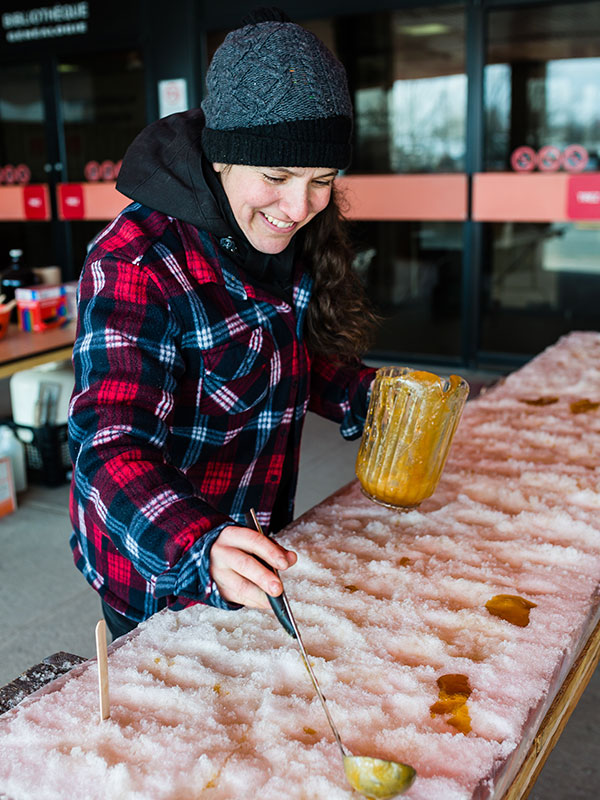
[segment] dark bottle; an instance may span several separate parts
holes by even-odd
[[[15,298],[15,289],[30,286],[37,284],[39,280],[35,273],[30,269],[23,265],[22,257],[24,252],[20,249],[12,249],[9,251],[10,263],[9,267],[0,274],[0,295],[5,295],[4,304]],[[17,322],[17,311],[15,306],[11,314],[11,322]]]

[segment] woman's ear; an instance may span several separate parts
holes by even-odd
[[[212,166],[215,172],[220,173],[222,172],[226,165],[222,163],[216,162],[212,162]]]

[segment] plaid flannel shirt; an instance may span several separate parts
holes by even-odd
[[[209,573],[210,546],[225,526],[244,523],[244,513],[254,506],[264,529],[268,530],[286,457],[293,453],[292,477],[286,502],[287,521],[292,520],[302,424],[308,408],[340,423],[342,435],[351,439],[361,435],[373,370],[362,365],[340,369],[320,358],[310,359],[301,334],[312,285],[310,277],[297,265],[294,283],[294,306],[254,286],[219,245],[217,237],[134,202],[94,240],[82,272],[79,287],[78,331],[73,355],[75,386],[70,409],[69,438],[74,468],[71,495],[72,547],[76,564],[93,587],[114,609],[139,622],[165,606],[177,609],[198,601],[228,609]]]

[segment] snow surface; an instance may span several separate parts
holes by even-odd
[[[299,553],[298,563],[284,574],[284,582],[315,671],[345,744],[354,753],[408,762],[419,774],[406,798],[410,800],[464,800],[493,796],[495,776],[541,715],[597,610],[600,570],[600,408],[600,333],[572,333],[481,397],[468,403],[437,491],[415,511],[399,513],[367,500],[355,482],[290,526],[281,538]],[[109,657],[111,718],[99,720],[96,664],[92,661],[55,683],[58,690],[40,693],[0,718],[0,797],[12,800],[195,800],[281,800],[348,800],[359,797],[346,783],[339,752],[295,646],[270,613],[246,609],[229,613],[197,605],[184,611],[159,613],[112,650]],[[455,673],[467,676],[471,692],[467,702],[472,729],[466,736],[450,725],[446,714],[432,716],[430,708],[439,698],[438,677]],[[517,595],[533,603],[529,626],[520,627],[490,614],[484,605],[496,594]]]

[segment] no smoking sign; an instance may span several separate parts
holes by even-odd
[[[582,145],[572,144],[565,148],[564,152],[554,145],[546,145],[537,152],[529,146],[520,146],[513,151],[510,161],[513,169],[518,172],[530,172],[537,168],[543,172],[557,172],[562,166],[567,172],[576,173],[582,172],[588,164],[589,158],[588,152]]]

